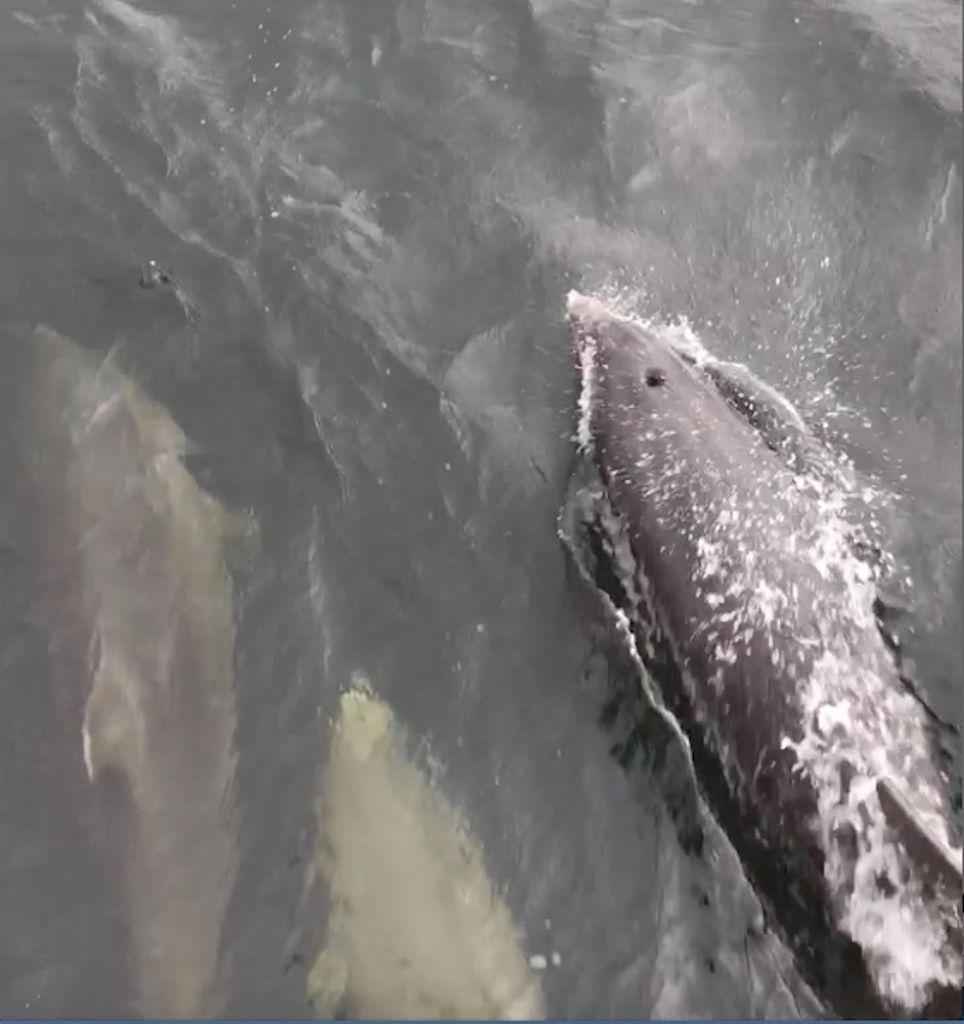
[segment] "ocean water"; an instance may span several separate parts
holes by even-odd
[[[960,726],[962,242],[961,5],[943,0],[743,0],[733,3],[608,0],[11,0],[0,7],[0,818],[0,1010],[5,1016],[377,1014],[390,978],[415,1014],[581,1016],[800,1016],[819,1008],[776,934],[761,929],[756,901],[725,842],[694,854],[668,813],[679,764],[620,765],[605,708],[615,661],[555,531],[573,457],[575,384],[564,297],[573,286],[668,323],[682,319],[714,355],[741,362],[788,398],[822,441],[889,498],[885,542],[903,567],[906,639],[928,701]]]

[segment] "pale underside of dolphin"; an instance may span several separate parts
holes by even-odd
[[[46,327],[38,327],[31,338],[36,405],[49,419],[38,432],[51,488],[57,488],[81,578],[74,582],[89,636],[88,664],[77,664],[78,682],[88,676],[89,694],[78,740],[92,785],[113,779],[121,795],[117,834],[138,1011],[146,1016],[180,1018],[217,1014],[220,1005],[219,964],[222,925],[236,875],[238,861],[232,791],[235,763],[234,634],[232,585],[224,562],[227,538],[248,530],[199,487],[181,462],[187,440],[171,415],[110,361],[99,362],[77,344]]]
[[[541,988],[526,959],[521,932],[487,872],[484,859],[463,818],[406,751],[406,735],[388,705],[374,694],[367,680],[358,675],[341,699],[317,809],[319,845],[314,874],[327,892],[330,906],[326,941],[308,976],[310,1002],[320,1017],[347,1016],[365,1019],[541,1019],[544,1015]]]
[[[688,736],[710,803],[734,841],[759,866],[750,868],[832,1003],[843,1013],[922,1014],[959,1003],[961,980],[961,852],[925,711],[904,685],[874,617],[875,582],[866,561],[856,555],[838,516],[839,503],[828,478],[796,471],[790,459],[781,458],[711,373],[641,322],[616,315],[596,300],[572,294],[569,311],[579,375],[578,446],[598,471],[604,508],[597,522],[620,586],[614,600],[630,621],[639,656]]]

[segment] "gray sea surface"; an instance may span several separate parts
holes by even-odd
[[[575,382],[564,308],[568,289],[615,296],[649,318],[685,320],[714,355],[743,362],[789,399],[822,440],[890,500],[884,541],[903,567],[906,639],[924,694],[943,718],[962,724],[962,210],[961,3],[942,0],[3,0],[0,18],[0,1013],[6,1017],[379,1015],[387,998],[422,1016],[804,1017],[817,1007],[777,935],[758,929],[758,907],[729,847],[687,852],[667,807],[679,764],[620,766],[602,711],[614,667],[555,528],[573,456]]]

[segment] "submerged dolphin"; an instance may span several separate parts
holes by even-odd
[[[488,876],[483,856],[460,816],[406,753],[405,737],[389,706],[372,693],[366,680],[360,676],[342,696],[318,808],[319,852],[314,866],[330,897],[327,941],[307,978],[313,1008],[322,1018],[336,1015],[367,1019],[540,1019],[545,1015],[540,984],[526,961],[521,933]]]
[[[874,585],[870,570],[850,546],[825,481],[795,473],[704,370],[643,325],[615,315],[593,299],[571,294],[569,312],[580,376],[578,443],[602,481],[594,527],[601,536],[612,599],[631,625],[635,646],[663,701],[683,726],[706,797],[807,968],[836,1010],[849,1015],[959,1013],[961,982],[961,857],[925,712],[903,684],[874,617]]]
[[[181,462],[187,440],[168,412],[108,361],[101,363],[65,336],[40,326],[30,339],[35,409],[40,410],[34,443],[52,499],[60,506],[65,535],[56,541],[78,573],[64,584],[76,587],[72,616],[81,618],[89,646],[88,690],[82,725],[76,736],[91,783],[109,784],[106,791],[117,796],[118,850],[138,1008],[146,1016],[178,1018],[217,1015],[221,931],[238,866],[233,800],[235,723],[233,592],[225,561],[225,540],[239,527],[219,504],[199,487]]]

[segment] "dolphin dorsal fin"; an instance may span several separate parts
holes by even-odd
[[[912,860],[926,873],[955,890],[960,891],[964,882],[964,867],[960,850],[956,851],[919,816],[905,794],[891,779],[878,779],[877,788],[878,796],[885,816]]]

